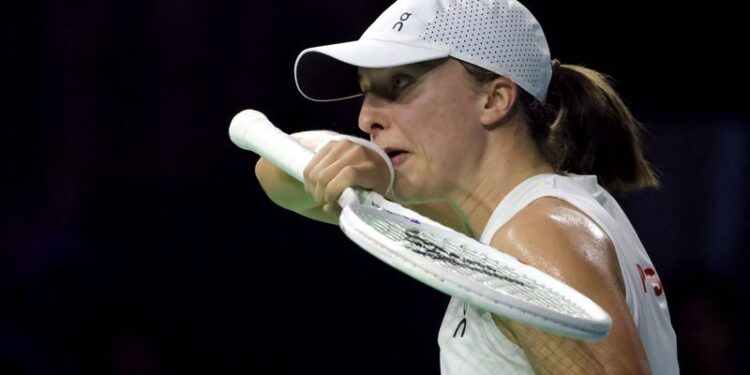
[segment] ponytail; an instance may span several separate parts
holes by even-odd
[[[530,133],[548,162],[559,172],[597,175],[599,184],[616,196],[644,188],[658,186],[658,181],[653,170],[643,154],[640,136],[642,126],[633,116],[609,82],[607,77],[591,69],[574,65],[560,65],[558,61],[554,61],[552,78],[548,91],[546,105],[540,102],[525,90],[520,89],[520,102],[530,128]],[[461,61],[470,75],[479,83],[490,82],[499,75],[472,64]]]
[[[522,99],[531,128],[531,132],[546,157],[558,171],[580,174],[597,174],[599,183],[611,193],[618,195],[644,188],[658,186],[658,181],[649,163],[643,154],[640,136],[642,125],[633,116],[609,82],[606,76],[591,69],[574,65],[560,65],[556,62],[553,66],[553,76],[550,84],[546,106],[535,100]]]

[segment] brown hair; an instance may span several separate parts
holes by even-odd
[[[555,61],[546,103],[542,103],[520,87],[519,101],[529,125],[531,135],[546,158],[557,171],[581,174],[594,174],[598,176],[599,183],[612,194],[618,195],[644,188],[658,186],[658,181],[650,164],[644,156],[640,136],[643,124],[636,120],[610,83],[608,77],[594,70],[576,65],[561,65]],[[469,74],[479,83],[487,83],[498,77],[495,73],[462,61]]]

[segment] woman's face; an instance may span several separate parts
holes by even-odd
[[[450,199],[465,182],[471,182],[484,149],[485,135],[479,119],[483,105],[480,96],[460,62],[452,59],[435,62],[414,64],[397,67],[373,69],[359,68],[359,83],[364,95],[359,121],[359,128],[370,134],[372,140],[388,153],[396,171],[396,181],[394,192],[399,200],[416,203],[425,201]]]

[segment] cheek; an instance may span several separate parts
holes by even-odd
[[[425,131],[421,138],[427,140],[425,144],[430,146],[432,156],[437,157],[445,163],[449,160],[444,160],[444,156],[454,155],[459,155],[471,144],[471,140],[476,136],[476,130],[474,125],[473,116],[470,105],[465,98],[447,97],[443,97],[432,104],[429,118],[425,124]]]
[[[472,102],[465,92],[456,89],[452,90],[449,88],[435,88],[433,91],[449,93],[448,94],[438,93],[440,94],[427,95],[423,98],[411,108],[412,114],[416,117],[412,123],[420,124],[420,128],[423,132],[452,134],[459,130],[459,126],[470,120],[473,114]]]
[[[442,191],[444,187],[452,184],[456,176],[460,174],[466,163],[472,157],[465,158],[474,145],[471,140],[476,136],[471,130],[470,114],[464,111],[462,106],[458,106],[456,102],[445,101],[434,105],[418,119],[414,119],[413,124],[419,124],[409,133],[420,154],[416,165],[410,172],[409,180],[413,184],[418,185],[425,195],[430,195],[435,192]]]
[[[434,87],[427,90],[424,96],[400,109],[398,119],[399,127],[403,137],[413,146],[418,155],[411,167],[403,171],[401,177],[403,184],[401,193],[406,197],[430,197],[445,189],[464,167],[468,159],[464,157],[469,149],[476,146],[474,142],[478,136],[475,124],[479,124],[474,108],[475,102],[470,93],[462,87]]]

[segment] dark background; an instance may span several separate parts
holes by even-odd
[[[2,6],[0,149],[0,368],[2,374],[438,373],[437,331],[449,298],[392,270],[345,240],[338,228],[308,221],[274,206],[261,191],[252,173],[256,157],[231,145],[226,132],[232,116],[244,108],[262,109],[272,121],[290,132],[315,127],[354,132],[358,103],[318,104],[306,101],[295,90],[292,71],[295,56],[306,47],[356,39],[390,1],[189,1],[106,1],[59,1],[13,2]],[[661,177],[663,188],[632,195],[621,201],[657,267],[669,299],[684,374],[748,372],[747,361],[740,360],[749,330],[745,319],[750,288],[745,269],[750,221],[750,169],[748,120],[742,12],[722,3],[599,1],[525,1],[543,25],[555,59],[589,66],[615,77],[616,86],[638,118],[647,123],[646,149]]]

